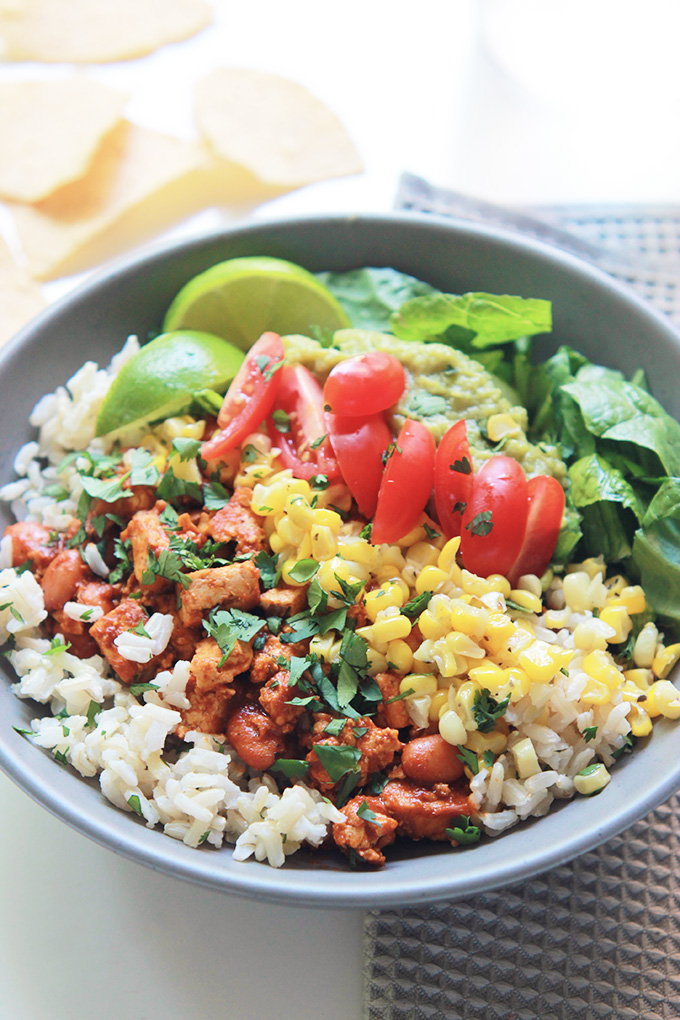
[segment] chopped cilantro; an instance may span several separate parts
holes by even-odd
[[[68,764],[68,760],[66,754],[60,751],[56,750],[53,753],[55,759],[62,764]]]
[[[114,584],[120,581],[127,575],[132,572],[133,567],[132,556],[132,548],[129,540],[122,541],[119,537],[114,540],[114,557],[118,561],[117,566],[109,573],[109,581]]]
[[[347,773],[359,773],[358,763],[361,757],[361,752],[358,748],[347,745],[334,745],[322,743],[318,743],[313,746],[316,753],[331,782],[335,784],[343,778]]]
[[[150,639],[150,636],[144,626],[144,621],[140,620],[136,626],[129,629],[131,633]]]
[[[210,636],[214,638],[223,654],[217,668],[221,668],[226,662],[238,640],[248,643],[266,624],[265,620],[245,611],[234,608],[227,610],[214,609],[210,614],[208,621],[203,621],[203,625]]]
[[[377,820],[377,815],[370,808],[365,798],[364,798],[356,813],[358,817],[365,821],[375,825],[382,828],[381,824]]]
[[[371,542],[372,532],[372,523],[368,523],[360,530],[359,537],[367,541]]]
[[[452,512],[454,514],[458,514],[461,516],[463,515],[467,507],[467,503],[463,501],[457,501],[454,505]]]
[[[291,432],[291,416],[282,409],[275,409],[271,415],[271,419],[276,429],[280,433],[285,434]]]
[[[64,640],[60,635],[52,639],[49,649],[42,654],[50,656],[66,650],[71,647],[71,643]]]
[[[425,591],[412,599],[400,608],[400,614],[405,616],[411,620],[415,620],[427,607],[434,593],[430,591]]]
[[[309,480],[311,487],[320,491],[328,489],[330,484],[327,474],[315,474]]]
[[[183,564],[181,558],[177,552],[171,549],[161,549],[157,555],[149,548],[147,558],[147,564],[141,578],[141,585],[151,585],[158,576],[179,584],[185,589],[189,587],[190,582],[187,576],[182,571]]]
[[[206,510],[218,510],[226,506],[230,499],[230,493],[223,485],[216,481],[203,483],[203,501]]]
[[[140,485],[155,486],[158,482],[160,478],[160,474],[154,462],[154,455],[148,451],[143,449],[137,449],[133,451],[131,460],[130,483],[134,486]]]
[[[270,768],[270,772],[281,772],[290,780],[300,779],[305,776],[309,768],[309,762],[303,760],[293,759],[285,759],[281,758],[276,760]]]
[[[248,444],[241,450],[241,460],[247,463],[255,463],[259,458],[260,454],[256,447],[252,444]]]
[[[412,695],[416,692],[413,688],[409,688],[404,691],[396,695],[385,701],[385,705],[389,705]]]
[[[179,499],[188,498],[198,503],[203,503],[203,498],[202,487],[198,483],[184,480],[176,477],[170,466],[163,475],[157,487],[156,492],[159,499],[164,499],[169,503],[173,503]]]
[[[598,727],[596,726],[591,726],[585,728],[582,732],[585,742],[589,742],[596,738]]]
[[[131,795],[127,800],[127,802],[135,813],[141,817],[143,816],[140,799],[138,795]]]
[[[307,598],[309,609],[312,614],[322,613],[326,611],[328,600],[328,595],[321,586],[317,578],[314,577],[307,592]]]
[[[311,558],[307,558],[298,561],[294,565],[288,572],[291,579],[301,584],[310,581],[319,570],[319,563]]]
[[[132,694],[136,696],[148,691],[156,691],[159,689],[158,685],[149,682],[145,683],[132,684],[129,689]]]
[[[440,414],[445,415],[448,411],[448,401],[444,396],[433,394],[420,390],[412,398],[409,404],[409,408],[415,415],[426,417]]]
[[[492,511],[481,511],[464,527],[473,535],[479,537],[485,537],[489,535],[493,527],[492,516]]]
[[[327,438],[327,433],[314,440],[310,443],[310,448],[315,451]]]
[[[458,750],[459,754],[457,756],[460,761],[471,771],[473,775],[477,775],[479,771],[479,762],[476,754],[470,750],[464,747],[459,745]]]
[[[335,573],[334,576],[340,587],[340,591],[333,591],[332,594],[336,596],[348,606],[354,605],[357,597],[366,583],[360,580],[354,583],[350,583],[344,580],[339,574]]]
[[[200,451],[202,444],[200,440],[184,437],[177,437],[172,442],[172,447],[179,455],[180,461],[187,462],[195,459]]]
[[[470,845],[478,842],[481,835],[480,829],[476,826],[472,825],[468,816],[461,816],[460,821],[462,824],[456,827],[445,829],[446,835],[460,845]]]
[[[92,498],[98,499],[104,502],[112,503],[121,498],[127,498],[132,496],[131,488],[123,489],[123,482],[129,477],[130,471],[121,476],[118,476],[112,479],[105,479],[95,478],[88,475],[81,475],[81,483],[85,492]]]
[[[423,525],[427,537],[430,541],[434,541],[442,536],[437,530],[432,527],[425,521]]]
[[[383,791],[389,780],[387,775],[378,771],[372,775],[364,788],[367,794],[377,796]]]
[[[475,692],[473,711],[474,718],[477,723],[478,731],[482,733],[488,733],[495,729],[498,719],[504,715],[509,704],[509,696],[499,702],[491,696],[487,688],[483,688]]]
[[[277,585],[280,577],[278,566],[278,555],[269,556],[263,549],[254,559],[254,563],[257,567],[260,575],[260,579],[265,590],[269,590]]]
[[[402,452],[401,448],[393,440],[388,446],[381,456],[381,459],[383,466],[386,466],[388,460],[392,457],[395,452],[401,454]]]
[[[94,727],[96,724],[96,717],[102,707],[102,705],[94,700],[90,700],[86,716],[88,725],[90,727]]]
[[[471,463],[468,457],[464,456],[460,459],[453,462],[455,463],[449,465],[451,471],[468,475],[472,473],[472,468]]]
[[[334,718],[325,726],[323,733],[336,737],[340,735],[346,723],[346,719],[342,718]]]
[[[482,753],[482,759],[485,767],[490,768],[493,766],[494,760],[494,754],[491,750],[487,750]]]

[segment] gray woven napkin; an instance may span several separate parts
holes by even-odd
[[[675,797],[625,833],[572,862],[525,883],[454,903],[368,913],[365,924],[365,1020],[596,1020],[679,1020],[680,1012],[680,798]],[[502,225],[557,244],[592,261],[633,286],[639,293],[680,324],[680,207],[550,207],[513,212],[434,188],[417,177],[403,177],[396,206]]]

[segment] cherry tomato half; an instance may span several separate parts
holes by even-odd
[[[530,573],[541,577],[547,568],[554,552],[561,525],[565,503],[565,494],[561,484],[554,477],[543,475],[530,479],[527,484],[528,502],[528,513],[524,539],[520,552],[508,575],[509,579],[514,586],[521,575]]]
[[[271,411],[280,383],[281,370],[274,367],[284,359],[284,349],[280,336],[270,331],[262,335],[249,351],[228,389],[218,416],[219,430],[201,446],[201,458],[214,461],[239,445],[243,439],[258,427]]]
[[[274,405],[267,423],[268,433],[274,444],[280,451],[280,458],[285,468],[291,469],[295,477],[306,479],[322,474],[333,480],[339,476],[340,469],[329,440],[324,416],[322,391],[320,385],[308,369],[299,365],[283,366],[279,373],[280,381]]]
[[[440,525],[447,539],[461,534],[462,517],[470,498],[473,481],[473,471],[465,419],[452,426],[443,437],[436,450],[434,488],[435,504]]]
[[[396,542],[414,528],[431,494],[434,476],[435,442],[430,432],[421,422],[407,419],[398,436],[387,461],[381,482],[373,525],[371,541],[375,544]]]
[[[470,497],[462,519],[461,544],[460,550],[464,566],[470,571],[483,577],[493,574],[506,575],[515,562],[523,544],[528,512],[527,482],[522,468],[516,460],[506,456],[492,456],[474,476]]]
[[[327,413],[325,418],[331,441],[343,479],[349,488],[360,511],[367,518],[371,518],[375,512],[383,470],[382,457],[392,441],[392,434],[381,413],[365,417],[335,415]]]
[[[403,367],[396,357],[386,352],[376,350],[348,358],[335,366],[331,371],[325,383],[323,393],[324,403],[328,411],[339,415],[364,417],[384,410],[394,405],[404,391],[406,380]]]

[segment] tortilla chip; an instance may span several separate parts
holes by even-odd
[[[35,276],[45,279],[86,268],[120,251],[206,204],[200,184],[206,157],[201,147],[122,121],[104,141],[87,175],[79,181],[65,186],[40,203],[31,206],[11,204],[17,233],[27,258],[29,271]]]
[[[7,341],[35,315],[44,308],[46,303],[38,286],[17,266],[5,244],[0,237],[0,346]]]
[[[143,56],[163,46],[192,36],[212,21],[213,9],[203,0],[3,0],[0,4],[0,37],[4,43],[4,59],[80,63],[103,63]]]
[[[362,166],[354,145],[337,117],[302,86],[286,78],[258,71],[223,67],[213,71],[195,87],[195,111],[199,129],[218,156],[227,163],[241,167],[265,185],[276,188],[290,189],[320,180],[361,172]]]
[[[121,111],[126,99],[123,94],[92,79],[81,76],[59,81],[0,83],[0,197],[26,202],[33,202],[44,198],[62,186],[83,176],[103,139],[121,119]]]

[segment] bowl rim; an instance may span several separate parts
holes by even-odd
[[[342,908],[373,908],[457,899],[525,880],[592,849],[626,829],[671,796],[680,786],[680,758],[670,770],[664,762],[664,778],[646,786],[642,795],[616,811],[600,811],[594,798],[577,801],[587,825],[564,830],[561,809],[504,833],[502,843],[492,840],[465,853],[466,866],[461,880],[453,858],[448,878],[422,869],[387,865],[383,870],[357,873],[330,866],[295,867],[295,854],[281,870],[250,861],[232,868],[223,867],[225,851],[190,850],[101,799],[101,806],[76,793],[85,781],[77,773],[57,768],[52,758],[20,737],[0,732],[0,768],[40,805],[84,835],[131,860],[213,890],[290,905]],[[0,379],[6,362],[17,355],[62,315],[75,309],[103,287],[112,287],[151,263],[170,261],[219,241],[282,232],[332,228],[357,222],[368,229],[383,229],[395,224],[453,236],[485,238],[570,272],[597,285],[654,325],[675,346],[680,348],[680,336],[670,321],[627,286],[579,257],[508,229],[427,213],[397,212],[380,214],[342,213],[245,221],[185,238],[161,241],[115,260],[54,302],[25,327],[0,351]],[[539,821],[544,840],[521,840],[522,855],[512,855],[513,834],[524,832]],[[494,862],[494,874],[488,868],[489,849],[504,844],[510,852]],[[655,741],[644,749],[647,770],[653,770]],[[622,761],[616,770],[619,775],[625,767]]]

